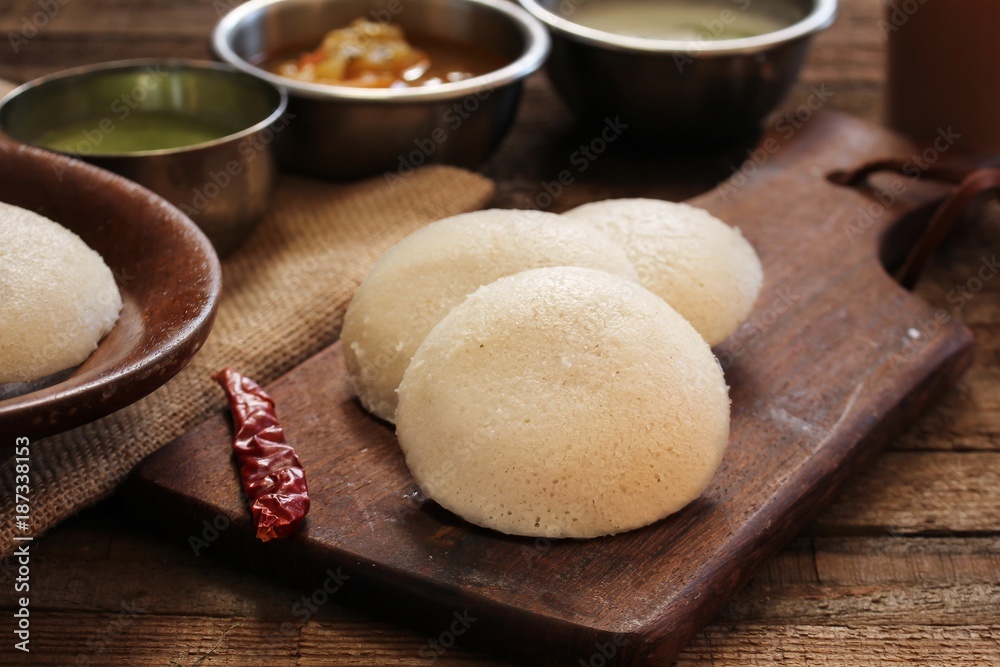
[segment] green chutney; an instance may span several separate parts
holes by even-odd
[[[190,146],[218,139],[238,131],[240,128],[175,112],[159,110],[151,111],[135,109],[124,119],[109,117],[87,117],[48,130],[31,143],[52,150],[83,155],[128,153],[169,149]]]

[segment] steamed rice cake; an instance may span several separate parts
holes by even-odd
[[[78,236],[55,222],[28,210],[0,202],[0,383],[30,382],[79,365],[97,348],[99,341],[112,329],[123,303],[113,275],[98,253],[93,250]]]
[[[536,211],[486,210],[454,216],[437,221],[408,236],[379,259],[356,292],[346,314],[342,334],[345,362],[354,389],[365,409],[386,420],[394,421],[397,399],[396,391],[412,356],[430,330],[453,308],[479,287],[504,276],[537,267],[572,265],[604,270],[634,279],[635,271],[623,250],[609,241],[601,232],[553,214]]]
[[[741,233],[702,209],[681,203],[647,199],[613,199],[583,205],[562,214],[572,219],[581,221],[604,233],[623,248],[637,269],[640,283],[665,300],[690,321],[711,345],[716,345],[731,335],[749,314],[759,293],[763,278],[761,263],[754,249]]]
[[[600,271],[573,267],[536,269],[506,277],[479,289],[437,323],[417,350],[399,388],[397,435],[411,472],[424,493],[449,510],[478,525],[517,535],[556,537],[594,537],[642,527],[678,510],[702,494],[720,463],[729,435],[729,396],[721,368],[703,337],[667,303],[635,282]]]

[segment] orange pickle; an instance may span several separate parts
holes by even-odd
[[[410,43],[400,26],[358,18],[347,27],[329,31],[318,48],[300,53],[293,57],[283,54],[268,58],[261,66],[274,74],[304,82],[365,88],[417,87],[461,81],[501,68],[506,62],[498,55],[476,47],[442,40],[415,39],[420,48]]]

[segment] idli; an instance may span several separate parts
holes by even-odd
[[[566,217],[584,222],[601,231],[622,247],[637,269],[640,283],[665,300],[690,321],[711,345],[716,345],[731,335],[749,314],[760,290],[763,277],[761,263],[754,249],[741,233],[700,208],[680,203],[646,199],[615,199],[586,204],[564,213]]]
[[[425,495],[474,524],[511,534],[550,537],[593,537],[639,528],[679,510],[703,492],[720,463],[728,442],[730,402],[722,371],[704,338],[673,308],[637,283],[601,271],[572,267],[536,269],[506,277],[476,291],[433,328],[415,354],[399,388],[397,436],[410,470]]]
[[[396,391],[411,358],[429,331],[455,306],[478,288],[499,278],[533,268],[564,265],[584,266],[634,278],[636,273],[624,252],[598,231],[543,211],[487,210],[441,219],[411,234],[381,257],[358,288],[346,313],[342,333],[345,362],[354,389],[365,409],[392,423],[397,403]]]
[[[101,257],[73,232],[38,214],[9,204],[0,203],[0,383],[31,382],[81,364],[97,347],[99,342],[113,327],[122,306],[122,300],[113,275]]]

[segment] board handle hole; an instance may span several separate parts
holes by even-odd
[[[904,287],[912,290],[929,260],[957,223],[972,211],[978,210],[988,199],[997,197],[1000,191],[1000,157],[994,157],[973,168],[959,164],[932,165],[920,173],[911,176],[912,160],[904,161],[894,158],[874,160],[853,170],[840,170],[829,173],[826,178],[835,185],[863,189],[872,194],[876,190],[869,182],[870,177],[879,172],[890,172],[909,176],[914,181],[921,178],[950,184],[954,186],[942,199],[919,207],[902,215],[897,223],[883,235],[880,251],[880,260],[887,271]]]

